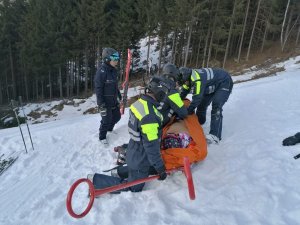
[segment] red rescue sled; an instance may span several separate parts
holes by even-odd
[[[96,196],[100,196],[104,194],[120,190],[139,184],[147,182],[158,179],[160,177],[157,175],[153,176],[152,176],[142,179],[113,186],[101,189],[94,189],[94,187],[91,181],[85,178],[80,179],[75,182],[71,187],[69,191],[67,196],[66,203],[67,210],[72,217],[77,218],[81,218],[88,214],[88,213],[92,207]],[[88,183],[90,194],[90,200],[87,206],[87,207],[82,213],[78,214],[75,213],[72,207],[72,199],[74,191],[78,186],[80,184],[85,182]],[[195,200],[195,193],[192,174],[191,175],[190,163],[188,157],[184,157],[184,165],[185,166],[174,169],[168,170],[168,174],[170,174],[177,171],[182,171],[185,175],[187,180],[189,196],[191,200]]]

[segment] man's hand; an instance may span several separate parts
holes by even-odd
[[[158,169],[156,169],[159,176],[158,180],[162,180],[161,181],[166,179],[167,175],[166,171],[165,170],[165,166],[162,167]]]

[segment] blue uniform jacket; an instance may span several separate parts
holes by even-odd
[[[118,87],[118,78],[117,71],[114,67],[109,64],[105,63],[102,63],[98,70],[97,70],[94,81],[95,87],[95,91],[97,99],[97,104],[100,106],[104,104],[106,108],[107,107],[116,107],[119,103],[118,98],[121,99],[121,95],[119,90]]]
[[[164,163],[161,156],[160,149],[160,145],[162,130],[162,116],[157,109],[159,103],[149,96],[143,94],[142,97],[130,106],[130,116],[128,124],[128,128],[130,136],[130,140],[128,146],[126,156],[126,161],[129,168],[135,170],[147,170],[151,165],[159,172],[164,170]]]

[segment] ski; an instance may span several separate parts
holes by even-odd
[[[127,104],[127,95],[129,83],[130,66],[131,66],[132,53],[131,53],[130,49],[128,49],[128,53],[126,66],[125,75],[125,79],[122,85],[123,91],[122,99],[122,103],[120,109],[121,115],[123,115],[125,110],[125,108]]]
[[[14,158],[13,157],[9,157],[9,159],[7,160],[5,159],[0,162],[0,176],[9,168],[13,165],[13,164],[18,158],[18,156]]]

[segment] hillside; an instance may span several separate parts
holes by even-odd
[[[57,117],[48,118],[49,122],[30,125],[35,150],[30,149],[26,155],[18,128],[0,130],[0,154],[19,154],[19,158],[12,167],[0,177],[0,225],[16,225],[47,224],[51,225],[80,224],[94,224],[117,225],[121,224],[140,225],[156,224],[160,225],[171,224],[190,225],[194,224],[217,225],[245,225],[262,224],[295,225],[300,223],[300,214],[299,207],[300,197],[299,162],[292,157],[300,152],[300,145],[285,148],[281,144],[283,139],[300,131],[300,87],[300,56],[279,65],[285,69],[273,76],[235,84],[229,100],[224,107],[224,125],[223,140],[219,145],[209,146],[207,159],[192,168],[196,192],[196,201],[189,200],[185,179],[182,174],[174,174],[162,182],[156,181],[147,184],[143,193],[123,193],[119,195],[107,195],[95,200],[93,208],[87,216],[79,220],[72,218],[66,211],[65,202],[68,189],[76,180],[93,172],[99,172],[113,166],[116,158],[112,148],[128,141],[129,136],[127,132],[128,110],[116,126],[117,134],[110,134],[110,149],[103,149],[98,140],[98,128],[100,118],[98,114],[81,114],[89,107],[94,107],[94,96],[78,106],[67,107],[57,113]],[[77,198],[77,210],[87,202],[87,190],[83,188],[83,192]],[[250,73],[246,75],[234,77],[235,81],[246,79],[254,75]],[[205,132],[208,132],[209,121],[203,127]],[[25,137],[28,147],[30,142],[26,132]],[[28,110],[37,106],[29,105],[25,110]],[[40,105],[42,110],[47,105]],[[132,89],[132,93],[139,91]]]

